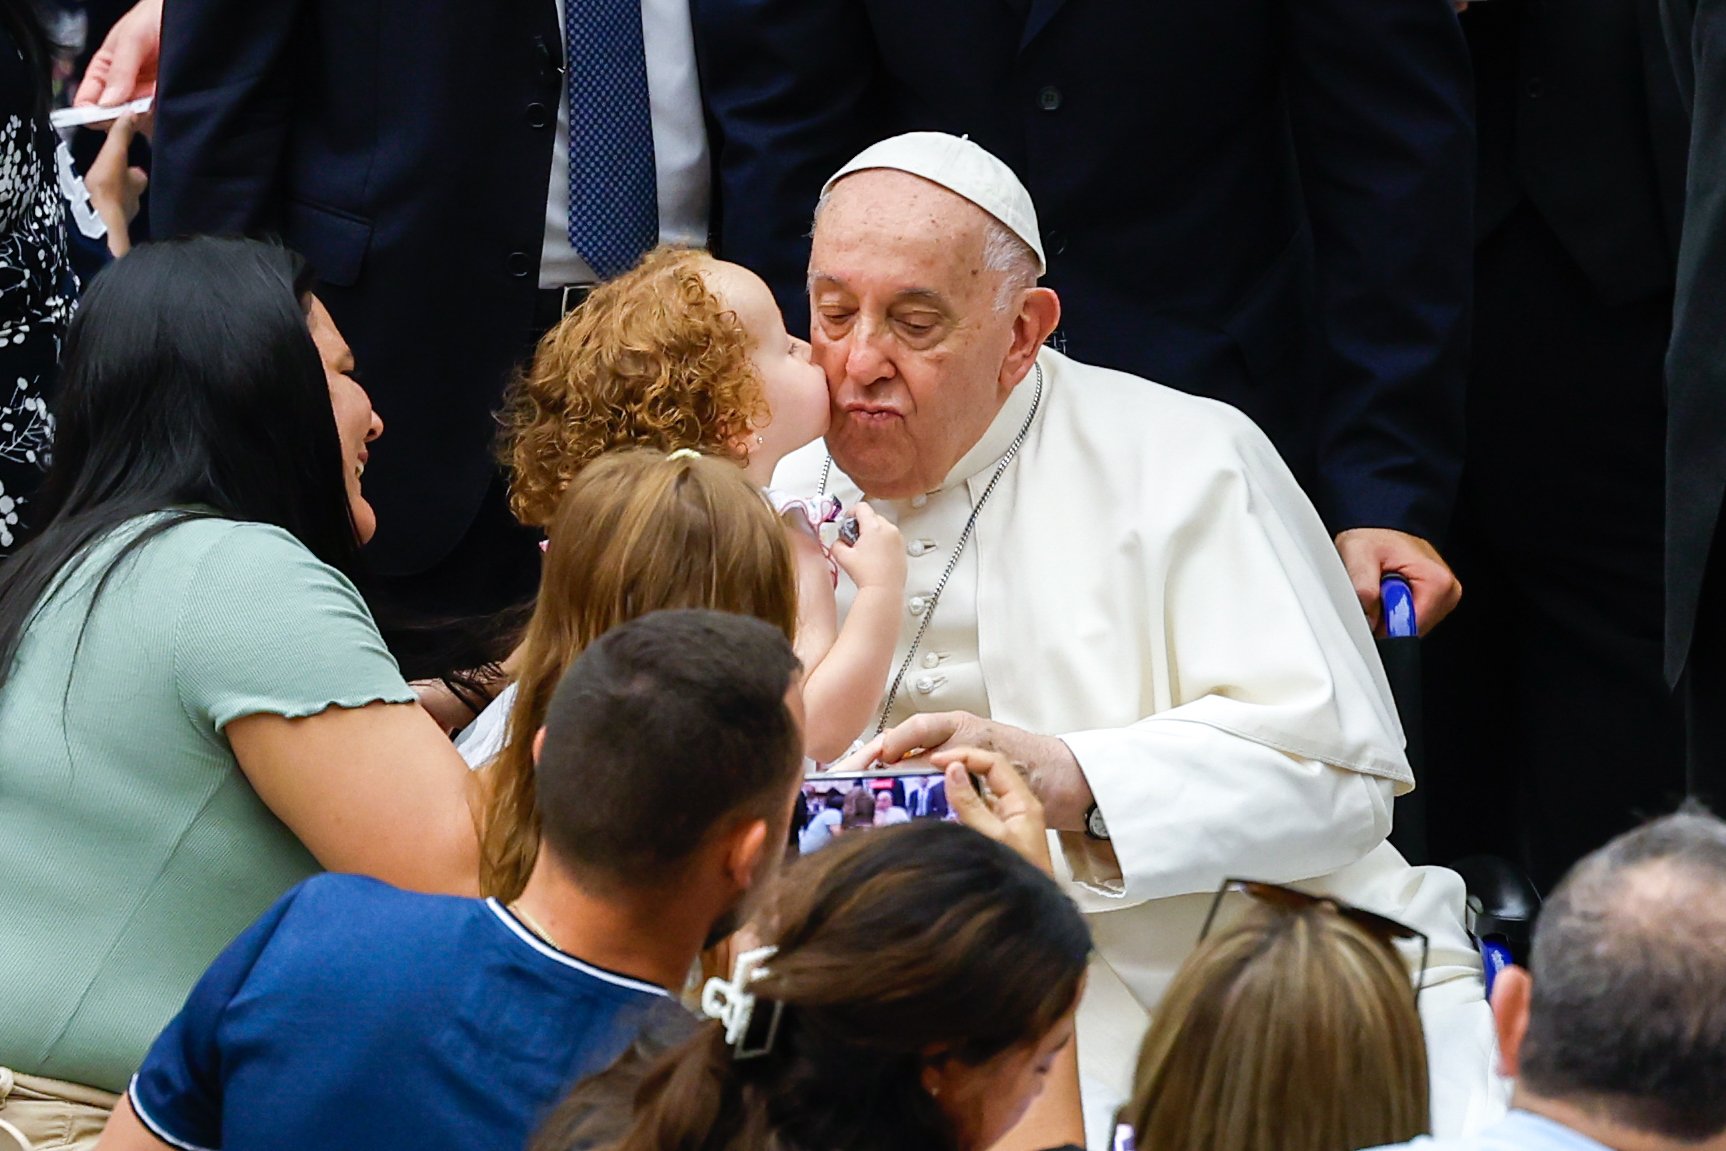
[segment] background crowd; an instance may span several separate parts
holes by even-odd
[[[379,0],[0,3],[0,865],[0,1146],[663,1148],[1049,1149],[1726,1148],[1726,828],[1704,805],[1726,799],[1726,607],[1712,546],[1726,487],[1726,0],[1226,1],[954,0],[935,19],[901,0]],[[1486,855],[1548,895],[1532,938],[1502,969],[1463,887]],[[1371,638],[1387,634],[1386,577],[1412,588],[1422,682],[1389,684]],[[149,98],[151,107],[57,130],[51,112]],[[898,775],[822,781],[835,762]]]

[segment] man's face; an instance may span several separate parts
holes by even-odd
[[[1009,377],[1004,365],[1013,343],[1013,313],[994,306],[1004,274],[982,266],[986,214],[956,194],[904,172],[869,169],[844,178],[834,188],[816,224],[809,268],[814,358],[827,375],[832,412],[826,442],[837,464],[871,496],[896,500],[938,488],[952,468],[983,434],[1022,372]]]

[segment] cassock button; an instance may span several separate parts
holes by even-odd
[[[919,557],[933,549],[934,544],[930,541],[919,539],[910,542],[907,546],[907,554],[913,557]]]
[[[924,655],[922,661],[922,665],[926,668],[933,668],[938,666],[941,661],[941,656],[937,653],[931,652]]]
[[[915,615],[919,615],[923,613],[927,606],[927,602],[924,596],[912,596],[908,602],[908,608],[911,614]]]
[[[920,494],[913,496],[909,502],[913,508],[923,508],[928,503],[928,495]]]
[[[928,676],[923,676],[918,679],[915,685],[916,690],[921,694],[927,695],[931,693],[935,690],[936,684],[934,677]]]

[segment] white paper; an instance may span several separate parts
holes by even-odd
[[[124,104],[108,107],[89,105],[56,110],[50,113],[50,121],[53,128],[60,130],[115,120],[126,114],[142,115],[152,107],[153,97],[146,96]]]

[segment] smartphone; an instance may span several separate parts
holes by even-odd
[[[813,768],[805,770],[804,780],[809,782],[832,781],[863,781],[877,779],[939,777],[943,774],[940,770],[927,767],[888,767],[877,762],[864,769],[838,771]]]
[[[877,761],[865,768],[853,770],[822,770],[818,768],[806,769],[804,776],[805,782],[844,781],[865,783],[869,781],[917,778],[944,779],[942,770],[928,767],[889,767]],[[988,788],[984,777],[971,772],[970,779],[973,787],[980,796],[988,797],[992,795]]]

